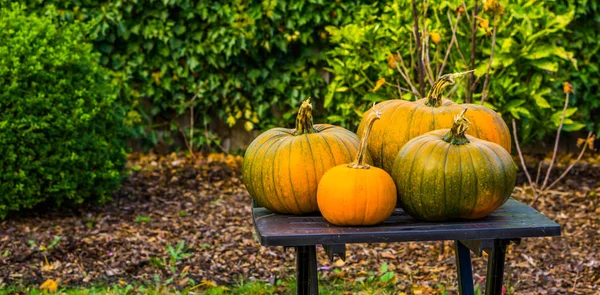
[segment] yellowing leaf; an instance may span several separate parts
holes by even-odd
[[[232,127],[234,124],[235,126],[236,121],[235,117],[234,117],[230,115],[229,115],[226,121],[229,126]]]
[[[479,22],[479,26],[486,31],[490,30],[489,29],[489,21],[488,19],[480,18],[478,16]]]
[[[253,128],[253,123],[249,121],[246,121],[244,124],[244,129],[247,131],[251,131]]]
[[[152,77],[157,85],[158,83],[159,85],[160,81],[161,74],[158,70],[157,72],[153,72],[152,75]]]
[[[200,284],[198,285],[209,288],[212,287],[217,287],[217,284],[215,282],[208,280],[202,280]]]
[[[399,58],[398,54],[392,54],[390,53],[387,58],[387,65],[389,69],[396,70],[397,68],[397,64],[399,60]]]
[[[431,38],[432,41],[436,44],[437,44],[441,41],[441,37],[439,33],[435,32],[430,32],[429,34]]]
[[[56,292],[58,289],[58,282],[51,279],[49,279],[42,283],[39,288],[42,290],[46,290],[50,292]]]
[[[379,79],[376,83],[375,87],[373,88],[371,92],[376,92],[380,87],[381,89],[381,86],[385,84],[386,81],[385,78],[380,78],[382,79]]]

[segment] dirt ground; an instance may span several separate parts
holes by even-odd
[[[199,155],[194,158],[175,154],[166,156],[135,154],[130,156],[129,168],[132,172],[111,202],[101,206],[86,205],[78,208],[47,206],[28,212],[12,215],[0,223],[0,284],[39,284],[48,279],[61,279],[63,285],[85,285],[124,282],[153,282],[157,280],[183,286],[190,282],[210,281],[220,284],[229,284],[241,280],[260,280],[269,281],[293,275],[295,268],[294,252],[281,249],[262,247],[255,240],[251,217],[251,199],[240,181],[241,157],[221,154]],[[562,226],[562,237],[524,239],[520,245],[509,247],[505,278],[508,294],[599,294],[600,280],[600,165],[595,157],[587,157],[554,191],[538,200],[534,207]],[[365,279],[369,271],[377,272],[382,263],[387,262],[390,270],[396,272],[396,282],[399,292],[419,286],[428,292],[440,284],[447,287],[450,294],[457,294],[455,263],[451,242],[430,242],[393,244],[348,245],[347,261],[329,261],[323,251],[319,251],[319,264],[323,277],[333,276],[350,281]],[[487,257],[474,258],[475,281],[482,282],[485,278],[485,264]],[[527,203],[531,202],[520,184],[513,193],[514,198]],[[174,247],[181,240],[185,244],[176,255],[169,255],[168,246]],[[572,158],[568,155],[562,157],[556,173],[561,172]]]

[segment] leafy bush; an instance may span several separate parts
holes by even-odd
[[[84,41],[85,28],[80,24],[62,25],[53,21],[54,17],[28,15],[20,5],[13,4],[0,9],[0,111],[0,212],[0,217],[4,217],[8,211],[29,208],[43,201],[51,201],[57,204],[76,204],[88,200],[104,201],[118,187],[126,159],[124,152],[125,143],[123,139],[126,135],[123,123],[126,111],[117,101],[118,87],[110,80],[110,73],[97,64],[98,54],[93,53],[93,46]]]
[[[299,103],[308,97],[321,97],[326,84],[318,72],[326,57],[319,49],[327,47],[327,36],[323,28],[328,25],[339,25],[351,22],[351,13],[357,5],[353,2],[331,1],[201,1],[180,0],[160,1],[126,1],[56,0],[52,1],[30,0],[41,11],[45,3],[53,3],[62,10],[61,18],[65,20],[81,19],[90,20],[94,25],[93,35],[96,47],[102,54],[102,64],[115,70],[126,73],[130,88],[128,93],[139,103],[137,109],[142,120],[137,129],[137,137],[147,139],[146,148],[160,143],[173,144],[173,136],[190,131],[177,118],[189,115],[190,108],[194,108],[196,134],[206,135],[195,139],[195,145],[210,144],[206,131],[217,120],[229,125],[242,124],[248,131],[255,128],[264,129],[278,125],[289,125]]]
[[[137,111],[129,113],[128,120],[137,121],[135,136],[144,140],[146,149],[161,144],[174,145],[174,137],[189,133],[189,117],[193,110],[195,138],[191,144],[208,146],[218,144],[218,138],[210,130],[219,125],[242,125],[248,130],[290,125],[297,105],[310,95],[317,107],[327,109],[315,112],[317,117],[327,113],[330,121],[353,129],[358,117],[369,103],[398,95],[394,84],[404,82],[395,69],[387,67],[389,53],[401,52],[409,68],[413,66],[408,54],[415,51],[410,1],[322,1],[318,0],[284,1],[202,1],[180,0],[157,1],[27,0],[32,10],[43,11],[49,2],[60,8],[59,17],[65,21],[87,20],[93,25],[92,35],[96,49],[102,54],[102,64],[125,75],[128,83],[126,94],[133,99]],[[562,103],[561,83],[567,79],[575,86],[576,92],[571,101],[565,130],[596,129],[600,134],[600,125],[593,120],[598,111],[600,102],[596,97],[598,79],[599,14],[597,0],[541,1],[522,0],[512,1],[502,0],[506,12],[498,17],[497,40],[487,103],[505,116],[518,118],[523,139],[532,142],[555,130]],[[438,33],[441,39],[437,44],[429,40],[430,59],[434,71],[441,65],[452,34],[447,15],[455,22],[460,4],[466,3],[469,16],[463,13],[457,28],[458,49],[451,50],[444,73],[468,70],[470,62],[471,11],[474,1],[428,1],[426,28],[428,32]],[[481,20],[477,30],[476,74],[479,80],[474,90],[474,101],[479,102],[491,47],[490,30],[495,26],[490,13],[479,12]],[[452,97],[459,102],[467,97],[465,79]],[[383,77],[391,84],[371,93],[377,80]],[[327,67],[335,79],[328,85],[321,67]],[[416,1],[422,15],[422,1]],[[481,11],[485,1],[477,1]],[[414,82],[416,72],[410,71]]]
[[[527,141],[538,140],[558,127],[564,99],[561,83],[574,77],[569,74],[577,71],[579,67],[573,51],[565,41],[569,25],[574,17],[574,7],[564,7],[559,13],[557,7],[549,7],[546,2],[524,1],[504,1],[504,14],[498,14],[496,41],[490,79],[489,96],[485,104],[501,113],[507,119],[513,117],[521,120],[521,136]],[[335,47],[328,52],[328,69],[335,77],[329,88],[325,106],[335,108],[336,115],[329,119],[345,125],[356,123],[353,113],[362,113],[372,102],[399,96],[397,85],[405,89],[411,88],[400,75],[393,62],[389,64],[388,59],[400,59],[395,54],[399,52],[408,69],[416,68],[414,56],[416,48],[412,30],[413,18],[410,2],[397,0],[380,7],[374,5],[354,13],[354,24],[327,28]],[[430,44],[426,48],[433,74],[437,76],[450,42],[452,33],[449,17],[457,27],[458,50],[455,46],[449,53],[444,73],[466,71],[470,69],[471,25],[462,7],[463,1],[453,0],[432,4],[428,9],[426,23],[427,32],[425,44]],[[479,2],[480,9],[477,33],[475,75],[479,82],[475,84],[473,102],[479,103],[490,56],[494,22],[491,11],[484,12]],[[586,126],[580,119],[591,125],[590,119],[575,115],[579,107],[574,106],[568,109],[564,130],[571,131],[578,130]],[[453,97],[454,101],[464,101],[468,84],[465,77]],[[372,93],[378,78],[384,78],[391,84]],[[408,90],[403,93],[403,99],[412,99],[413,95]],[[409,70],[412,80],[416,82],[416,70]],[[441,40],[433,41],[434,34],[439,34]],[[469,15],[472,7],[466,7]],[[420,30],[424,27],[421,21]],[[418,8],[422,15],[422,7]]]

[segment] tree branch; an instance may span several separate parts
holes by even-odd
[[[413,30],[415,37],[416,42],[417,49],[416,47],[417,55],[417,61],[418,67],[417,65],[418,76],[419,88],[419,92],[423,97],[425,94],[424,69],[423,61],[421,40],[418,25],[419,27],[418,21],[419,17],[417,11],[415,0],[412,0],[412,10],[414,23],[413,24]]]
[[[417,97],[422,98],[422,96],[416,88],[411,81],[408,70],[407,69],[405,65],[402,57],[399,52],[397,52],[398,58],[399,56],[400,63],[403,69],[402,71],[397,63],[399,62],[395,62],[396,67],[397,69],[408,84],[412,91]]]
[[[479,1],[474,1],[474,5],[472,17],[472,24],[471,47],[471,53],[470,66],[470,70],[473,70],[475,67],[476,45],[477,23],[478,6],[477,3]],[[474,83],[474,73],[470,73],[468,86],[467,88],[468,90],[466,94],[466,103],[472,103],[472,95],[473,91],[471,90]]]
[[[543,182],[541,189],[543,191],[549,179],[552,168],[556,158],[560,138],[560,134],[562,130],[563,125],[569,100],[569,92],[566,92],[565,101],[561,117],[561,120],[559,125],[557,131],[555,142],[552,159]]]
[[[589,132],[585,142],[582,149],[579,154],[577,158],[560,176],[545,189],[549,190],[555,185],[570,172],[577,162],[581,159],[589,144],[589,140],[593,137],[593,133]]]
[[[483,86],[481,102],[481,105],[483,105],[487,97],[487,91],[489,79],[490,72],[492,65],[496,40],[497,27],[496,20],[496,13],[494,12],[492,17],[494,26],[493,29],[492,41],[491,50],[490,56]]]
[[[518,154],[520,159],[521,165],[526,176],[533,193],[534,199],[535,200],[538,198],[535,185],[532,181],[531,177],[526,166],[524,158],[521,151],[517,133],[516,122],[514,118],[512,119],[513,133],[514,139]]]
[[[445,67],[454,42],[456,38],[456,33],[458,22],[460,18],[460,12],[457,16],[456,22],[454,26],[452,24],[451,16],[449,11],[448,10],[447,16],[451,27],[452,33],[451,40],[443,60],[441,67],[439,68],[437,77],[439,80],[439,78],[442,74]],[[458,49],[458,44],[457,47]]]

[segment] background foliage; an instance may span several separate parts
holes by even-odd
[[[132,99],[136,112],[129,112],[129,119],[136,122],[135,137],[143,139],[146,149],[161,144],[174,145],[173,139],[183,134],[189,135],[192,127],[198,136],[191,139],[194,146],[216,146],[220,142],[212,130],[218,125],[242,125],[248,130],[293,125],[292,118],[300,101],[310,96],[319,109],[316,113],[317,120],[326,120],[353,129],[361,113],[370,102],[398,96],[396,89],[389,85],[371,93],[376,80],[384,76],[392,85],[402,80],[396,71],[387,67],[389,53],[400,52],[407,62],[415,44],[411,31],[412,23],[410,1],[337,1],[309,0],[289,2],[273,0],[255,1],[125,0],[94,1],[90,0],[26,0],[33,10],[43,11],[48,3],[57,5],[61,20],[87,20],[95,27],[90,36],[102,57],[102,64],[125,75],[128,83],[124,93]],[[534,1],[529,0],[504,1],[505,13],[499,17],[495,56],[491,73],[490,99],[486,102],[508,119],[514,117],[519,119],[521,137],[526,141],[538,140],[556,129],[563,99],[560,84],[567,79],[575,85],[576,95],[572,98],[565,130],[591,129],[600,132],[593,118],[597,114],[599,101],[595,95],[598,79],[597,59],[599,26],[598,5],[595,1],[579,0]],[[442,39],[436,44],[430,41],[430,56],[433,67],[440,66],[451,36],[447,13],[455,21],[462,0],[430,1],[427,7],[426,31],[438,33]],[[464,14],[458,23],[457,35],[460,51],[452,49],[444,72],[468,70],[471,24]],[[476,74],[480,78],[485,71],[491,48],[489,32],[493,26],[490,14],[481,12],[480,17],[489,22],[488,27],[478,26],[477,37]],[[458,101],[464,100],[466,87],[464,82],[451,97]],[[481,92],[482,77],[475,90],[474,100],[478,102]],[[332,84],[326,84],[324,68],[331,72]],[[465,1],[469,15],[474,1]],[[421,14],[424,10],[421,1],[417,1]]]
[[[515,1],[501,1],[504,5],[504,14],[497,15],[498,23],[495,51],[491,71],[489,96],[485,104],[502,114],[508,122],[511,117],[520,119],[521,135],[525,141],[539,140],[556,130],[560,122],[564,99],[561,83],[578,79],[579,93],[567,111],[564,130],[573,131],[585,128],[598,128],[590,115],[598,107],[598,100],[588,95],[597,79],[596,65],[589,67],[587,62],[595,57],[599,40],[591,41],[598,33],[597,26],[587,28],[571,40],[567,39],[571,31],[579,31],[578,26],[589,25],[589,21],[584,21],[596,6],[585,2],[573,3],[519,0]],[[328,54],[329,70],[335,74],[334,82],[329,85],[329,94],[324,104],[336,108],[336,116],[329,119],[348,125],[356,122],[354,113],[359,114],[370,106],[371,102],[400,96],[396,84],[404,88],[409,88],[394,66],[389,66],[387,61],[391,53],[400,53],[409,69],[416,67],[414,57],[416,48],[412,28],[413,20],[411,3],[407,1],[392,1],[383,6],[373,5],[355,13],[354,23],[340,27],[328,27],[334,47]],[[426,31],[431,33],[429,44],[431,66],[436,74],[444,59],[452,34],[450,20],[454,24],[464,1],[444,1],[441,5],[428,7]],[[491,12],[484,13],[481,2],[477,33],[475,75],[479,81],[474,89],[473,102],[480,103],[482,87],[491,52],[493,17]],[[471,34],[471,24],[463,11],[457,26],[458,50],[455,46],[450,52],[444,73],[470,70]],[[468,85],[464,80],[452,97],[455,101],[464,102]],[[373,94],[375,82],[381,77],[392,83]],[[403,99],[413,99],[412,93],[404,92]],[[433,34],[439,34],[441,40],[433,42]],[[575,23],[575,7],[580,15]],[[412,70],[412,80],[416,81],[416,71]],[[470,15],[472,3],[466,10]]]
[[[85,26],[80,23],[61,25],[52,20],[56,17],[27,16],[19,4],[3,6],[0,11],[0,155],[0,218],[4,217],[8,211],[29,208],[43,201],[74,204],[89,200],[103,201],[118,187],[125,162],[125,138],[127,134],[124,125],[125,109],[119,104],[117,88],[108,71],[97,64],[99,55],[93,52],[93,46],[85,41]],[[50,8],[49,14],[56,12]]]

